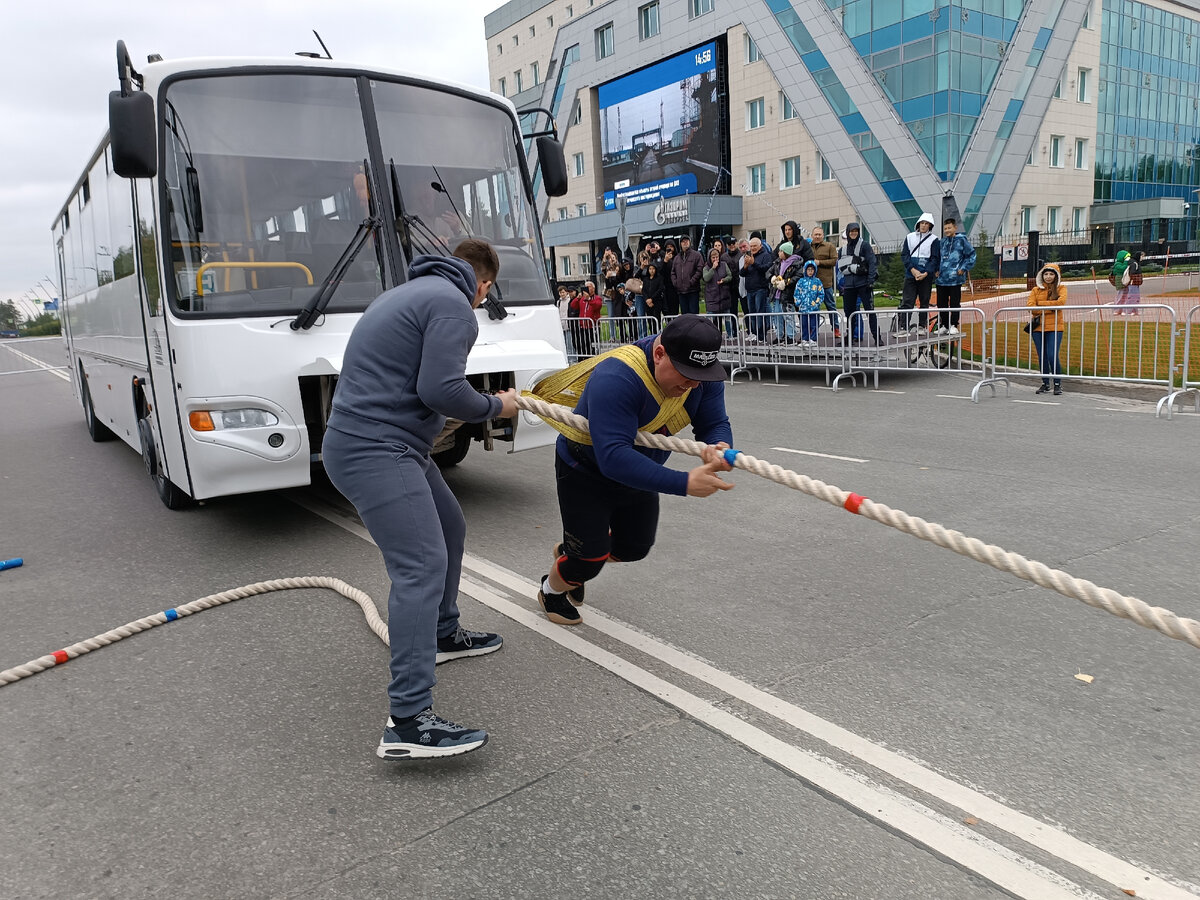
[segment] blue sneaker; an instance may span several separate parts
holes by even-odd
[[[455,756],[475,750],[487,743],[488,735],[486,731],[459,725],[439,717],[429,708],[410,718],[389,718],[376,753],[380,758],[393,760]]]
[[[436,665],[461,658],[484,655],[499,650],[503,644],[503,640],[498,634],[472,631],[459,627],[453,635],[445,638],[439,638],[437,644]]]

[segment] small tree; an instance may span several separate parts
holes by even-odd
[[[905,274],[903,263],[903,258],[901,252],[895,252],[887,256],[886,262],[880,261],[877,278],[877,288],[898,297],[902,293]]]
[[[61,321],[52,313],[43,313],[27,323],[23,330],[25,336],[49,336],[61,334]]]
[[[971,272],[972,281],[976,282],[988,279],[998,278],[997,262],[990,238],[986,231],[980,230],[978,237],[978,245],[976,249],[976,263]]]

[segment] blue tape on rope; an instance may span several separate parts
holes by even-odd
[[[179,618],[179,615],[176,609],[169,609],[163,612],[168,621],[173,621]]]
[[[734,466],[737,456],[740,455],[742,451],[730,448],[725,450],[723,454],[726,462],[731,466]]]

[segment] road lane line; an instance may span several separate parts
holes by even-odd
[[[589,607],[586,625],[727,694],[923,792],[941,800],[1123,890],[1136,888],[1138,896],[1163,900],[1195,900],[1196,895],[1050,825],[1012,809],[972,789],[764,691],[693,656]],[[857,802],[812,778],[809,769],[799,770],[788,763],[801,759],[790,754],[802,754],[832,767],[837,764],[782,742],[763,732],[769,749],[779,745],[788,750],[779,759],[718,725],[698,716],[672,699],[689,694],[666,682],[663,696],[624,674],[635,671],[657,681],[661,680],[585,640],[577,634],[548,621],[542,614],[516,604],[468,581],[462,585],[463,592],[515,621],[598,664],[760,753],[824,790],[829,790],[856,806]],[[464,554],[464,571],[492,582],[521,597],[535,602],[537,587],[526,578],[480,558]],[[373,544],[366,528],[335,510],[308,498],[289,496],[294,503]],[[1030,900],[1063,896],[1091,896],[1072,884],[1069,893],[1049,893],[1047,881],[1041,877],[1028,896],[1012,887],[1007,888]],[[872,794],[863,812],[902,830],[930,848],[934,845],[890,820],[875,815]],[[617,667],[605,666],[594,654],[611,655]],[[940,846],[935,851],[958,861],[958,857]],[[986,877],[994,878],[976,866],[968,866]],[[752,729],[748,724],[733,718],[733,723]],[[1005,878],[1015,873],[1001,866]],[[925,810],[923,821],[935,813]]]
[[[772,451],[784,452],[843,461],[862,463],[868,463],[869,460],[844,456],[823,453],[782,447],[771,447]]]
[[[971,397],[967,396],[955,395],[941,395],[939,394],[934,397],[945,399],[967,400],[971,400]]]
[[[519,605],[468,579],[461,583],[461,591],[486,606],[601,667],[711,729],[722,734],[790,772],[809,785],[859,810],[864,816],[906,836],[940,856],[1024,900],[1100,900],[1099,896],[976,832],[816,753],[791,745],[634,664],[590,642],[580,634],[549,622],[542,614]]]
[[[9,345],[4,345],[6,349],[18,356],[34,364],[39,370],[46,371],[66,381],[70,382],[70,376],[59,369],[65,369],[65,366],[54,367],[41,360],[17,350]],[[0,373],[1,374],[19,374],[17,373]]]
[[[1011,402],[1033,405],[1061,405],[1061,402],[1057,401],[1042,401],[1030,400],[1012,399]]]

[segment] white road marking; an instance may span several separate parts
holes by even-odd
[[[970,396],[950,395],[941,395],[939,394],[934,397],[945,399],[967,400],[971,400]]]
[[[66,366],[55,367],[43,361],[15,349],[10,345],[4,345],[7,350],[37,366],[39,370],[44,370],[66,381],[70,382],[70,376],[63,371],[59,371]]]
[[[1034,405],[1061,405],[1061,401],[1043,401],[1029,400],[1011,399],[1013,400],[1010,402]]]
[[[811,389],[817,390],[832,391],[836,389],[831,386],[825,386],[811,385],[810,388]]]
[[[781,447],[771,447],[771,451],[785,452],[790,453],[830,459],[860,463],[867,463],[869,460],[810,451]]]
[[[869,393],[891,394],[902,395],[906,393],[905,391],[890,390],[880,389],[871,389]]]
[[[533,631],[591,661],[792,772],[814,786],[846,801],[866,814],[1026,900],[1097,898],[1093,893],[994,842],[817,754],[794,747],[586,640],[583,634],[549,622],[542,614],[515,603],[480,584],[465,579],[461,591]],[[1034,818],[1011,809],[993,799],[751,685],[691,655],[588,607],[585,625],[757,709],[909,785],[1088,872],[1122,890],[1136,888],[1138,896],[1166,900],[1195,900],[1197,895]],[[491,582],[536,603],[537,585],[523,577],[470,554],[464,555],[464,572]],[[373,544],[367,529],[334,510],[309,499],[292,496],[292,502]]]

